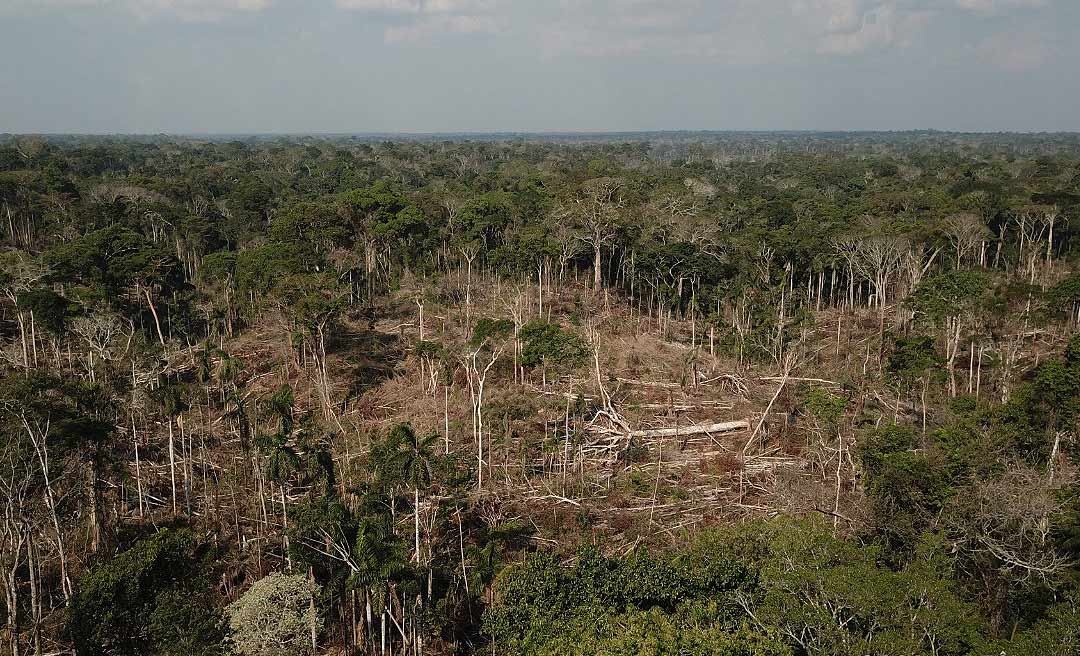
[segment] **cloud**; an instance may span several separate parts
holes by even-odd
[[[771,44],[762,35],[789,28],[790,19],[781,3],[764,3],[757,0],[563,0],[550,3],[547,12],[535,12],[529,16],[531,34],[522,35],[534,39],[540,51],[548,57],[564,55],[596,57],[641,55],[665,57],[711,58],[734,64],[758,62],[780,56],[787,52],[790,42]]]
[[[272,0],[123,0],[123,4],[130,5],[135,12],[145,17],[160,15],[174,15],[187,20],[216,20],[233,13],[262,11],[270,6]]]
[[[815,43],[814,49],[818,54],[848,56],[893,47],[909,47],[920,32],[933,18],[937,12],[932,3],[905,2],[901,0],[797,0],[793,5],[793,12],[810,27],[810,37]]]
[[[1012,9],[1025,8],[1030,9],[1046,7],[1049,3],[1048,0],[956,0],[955,5],[962,9],[985,13],[994,13],[1001,12]]]
[[[172,17],[187,21],[209,21],[218,20],[235,13],[254,12],[264,10],[272,4],[273,0],[13,0],[9,0],[9,8],[27,10],[32,9],[75,10],[104,9],[125,11],[144,19],[163,17]]]
[[[387,16],[399,21],[384,28],[384,40],[388,43],[415,43],[434,40],[444,36],[461,35],[493,34],[499,32],[502,21],[497,11],[500,3],[495,0],[334,0],[339,8]]]
[[[385,40],[389,43],[429,41],[434,38],[445,35],[494,34],[499,31],[499,23],[494,17],[482,15],[457,15],[449,14],[428,17],[422,20],[405,25],[388,27],[384,33]]]
[[[910,47],[932,22],[949,17],[963,19],[964,15],[977,14],[989,15],[1048,7],[1055,0],[791,0],[793,13],[818,33],[810,35],[816,40],[816,51],[821,54],[847,56],[894,47]]]
[[[497,7],[495,0],[335,0],[335,4],[342,9],[392,14],[469,14],[488,13],[494,11]]]
[[[1054,46],[1042,35],[1029,31],[1018,32],[999,33],[985,37],[970,49],[976,60],[1008,73],[1021,73],[1041,68],[1054,57]]]
[[[1056,0],[769,0],[484,0],[333,0],[333,5],[343,10],[365,13],[382,29],[385,43],[400,45],[418,44],[456,37],[500,35],[533,45],[546,56],[571,55],[593,57],[649,55],[715,59],[734,64],[754,64],[806,56],[849,57],[916,45],[934,21],[947,19],[971,21],[983,16],[1030,12],[1051,6]],[[126,12],[145,20],[168,19],[196,22],[218,21],[235,15],[258,13],[283,0],[5,0],[0,0],[0,6],[24,10],[82,11],[105,10]],[[1030,47],[1015,56],[1016,61],[1034,61],[1036,48]]]
[[[336,0],[336,5],[340,8],[344,9],[374,12],[397,13],[417,13],[421,10],[422,4],[421,0]]]

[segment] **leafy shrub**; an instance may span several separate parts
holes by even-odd
[[[526,367],[534,367],[542,363],[549,366],[573,366],[580,363],[585,357],[587,351],[583,340],[575,334],[560,328],[558,324],[541,320],[535,320],[524,325],[517,335],[522,343],[521,364]]]
[[[221,616],[208,595],[195,593],[208,587],[205,577],[205,563],[212,554],[189,529],[163,529],[150,537],[139,541],[133,547],[93,569],[80,580],[78,593],[71,602],[67,629],[79,655],[212,654],[219,653],[223,634]]]
[[[653,557],[640,551],[623,558],[606,558],[590,547],[581,552],[574,566],[563,566],[550,554],[539,554],[504,571],[495,582],[496,600],[485,615],[485,628],[503,653],[524,655],[589,654],[661,654],[782,655],[937,654],[955,656],[985,653],[987,628],[972,605],[956,596],[951,579],[953,566],[946,543],[939,535],[921,535],[910,563],[899,571],[880,565],[880,550],[834,537],[826,527],[810,522],[779,519],[706,532],[685,549]],[[1054,626],[1055,636],[1070,631]]]
[[[717,636],[738,628],[733,621],[739,611],[730,593],[749,581],[749,573],[737,563],[721,558],[710,561],[694,557],[651,556],[643,550],[623,559],[602,557],[595,548],[584,548],[573,568],[562,567],[551,555],[541,553],[501,573],[496,582],[497,600],[484,617],[485,628],[498,644],[512,653],[528,654],[587,653],[679,653],[681,648],[694,644],[718,644]],[[617,628],[628,625],[636,627],[630,635]],[[751,653],[716,648],[715,653]],[[763,650],[755,653],[787,653],[782,648],[778,651]],[[714,653],[706,650],[693,653]]]
[[[314,607],[314,599],[318,591],[317,585],[304,575],[294,574],[274,573],[254,583],[252,587],[226,609],[231,634],[230,641],[235,651],[242,656],[289,656],[310,653],[312,630],[317,631],[320,625],[320,619]]]
[[[513,322],[507,319],[499,319],[481,318],[477,322],[470,340],[470,344],[474,346],[479,346],[489,340],[499,341],[504,340],[513,334],[514,325]]]
[[[879,529],[895,553],[905,554],[910,552],[920,534],[929,527],[952,492],[943,470],[925,452],[917,450],[918,439],[913,429],[903,426],[888,426],[866,434],[860,446],[866,491]]]

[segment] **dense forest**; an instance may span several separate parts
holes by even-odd
[[[0,136],[0,588],[4,590],[1,642],[12,655],[544,654],[907,655],[1072,655],[1080,645],[1080,136],[919,133],[682,133],[530,136],[137,138]]]

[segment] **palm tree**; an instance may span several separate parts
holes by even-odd
[[[266,463],[265,479],[278,485],[281,498],[281,508],[283,529],[282,536],[282,545],[288,565],[291,569],[287,532],[288,528],[287,499],[285,486],[291,475],[300,467],[300,458],[290,442],[294,428],[293,409],[294,397],[291,387],[285,385],[269,399],[269,412],[278,422],[278,429],[275,433],[257,435],[255,442],[258,449],[267,458]],[[271,501],[274,493],[271,489]]]
[[[395,539],[385,517],[375,514],[361,520],[357,527],[350,565],[352,569],[351,583],[363,590],[365,609],[365,636],[370,651],[374,652],[373,598],[379,602],[381,650],[385,654],[386,626],[386,614],[393,609],[378,590],[384,586],[388,595],[392,593],[391,581],[399,578],[408,569],[401,543]]]
[[[418,436],[409,424],[399,424],[390,431],[383,446],[373,454],[376,466],[381,465],[385,482],[391,485],[400,484],[411,488],[414,499],[414,557],[418,571],[421,564],[420,535],[420,489],[429,487],[433,478],[431,463],[433,456],[433,447],[439,436],[435,433],[422,437]],[[417,647],[418,653],[422,652],[422,639],[418,630],[417,635]]]
[[[420,505],[419,492],[421,488],[427,488],[432,482],[432,475],[431,460],[434,452],[433,448],[438,435],[434,433],[424,437],[418,436],[409,425],[405,424],[394,429],[402,431],[400,437],[404,448],[401,453],[400,468],[403,482],[412,488],[414,499],[414,543],[416,563],[420,565],[419,522]]]
[[[155,391],[156,398],[168,420],[168,450],[171,492],[172,512],[174,516],[178,513],[177,503],[176,458],[175,440],[173,426],[175,422],[179,423],[184,412],[190,408],[185,398],[185,387],[180,383],[165,381],[163,385]],[[185,457],[183,464],[185,468],[184,473],[186,478],[187,470],[186,455],[183,432],[181,434],[181,455]],[[187,513],[191,514],[189,488],[185,486]]]

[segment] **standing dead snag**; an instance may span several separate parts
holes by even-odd
[[[489,353],[489,358],[487,363],[481,366],[480,354],[486,344],[486,340],[481,345],[462,356],[462,361],[466,369],[472,408],[472,424],[474,440],[477,446],[478,467],[477,478],[477,488],[482,490],[483,484],[484,454],[483,431],[483,399],[487,375],[504,350],[500,347],[493,348]]]
[[[424,308],[425,304],[423,295],[418,295],[413,299],[418,308],[418,337],[420,341],[425,341],[424,326]]]
[[[837,251],[847,264],[852,273],[869,281],[873,287],[875,306],[883,311],[886,304],[889,284],[900,268],[908,248],[907,240],[889,235],[870,234],[862,237],[849,236],[837,241],[836,246]]]
[[[459,251],[466,262],[466,285],[465,292],[466,314],[466,321],[471,323],[472,287],[472,273],[473,263],[479,254],[480,248],[478,244],[473,243],[469,243],[459,247]]]
[[[578,238],[593,250],[593,293],[598,293],[602,285],[602,252],[616,237],[621,216],[621,202],[618,194],[624,182],[618,178],[602,177],[586,181],[577,196],[563,212],[564,216],[570,219],[578,230]]]
[[[521,285],[515,285],[510,293],[502,297],[502,304],[512,317],[514,334],[513,339],[513,358],[514,380],[524,382],[524,370],[520,363],[522,345],[519,337],[522,328],[525,324],[525,316],[528,309],[528,296],[525,287]]]
[[[943,233],[952,246],[955,254],[955,265],[958,270],[962,267],[962,262],[969,256],[982,251],[981,246],[992,238],[992,234],[979,216],[971,213],[962,213],[950,216],[946,219],[942,227]]]

